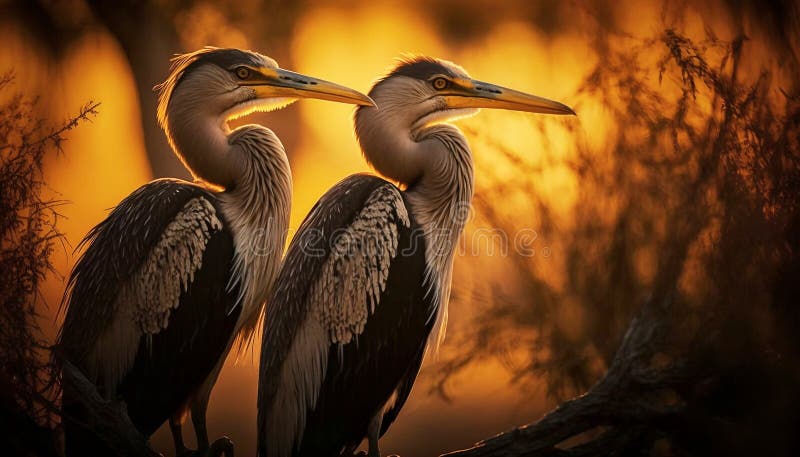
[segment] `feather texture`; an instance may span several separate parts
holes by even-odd
[[[144,185],[121,202],[83,241],[87,248],[73,270],[65,297],[66,313],[58,344],[61,354],[82,370],[106,398],[122,397],[128,405],[128,415],[141,432],[149,435],[184,403],[206,378],[223,355],[232,339],[239,312],[229,313],[239,289],[227,290],[234,261],[234,240],[215,195],[200,186],[178,180],[162,179]],[[73,400],[66,391],[62,402],[67,412]]]
[[[331,344],[347,344],[362,332],[369,316],[379,304],[379,298],[385,288],[391,263],[397,253],[398,227],[410,227],[410,222],[406,208],[398,189],[389,184],[373,190],[361,210],[349,226],[337,232],[331,252],[313,289],[310,299],[312,315],[327,333]]]
[[[308,420],[325,390],[326,380],[343,369],[337,356],[359,346],[386,344],[360,338],[370,326],[371,316],[381,312],[392,266],[400,256],[400,239],[409,247],[413,224],[401,194],[394,185],[373,176],[355,175],[342,181],[323,196],[306,219],[291,244],[267,309],[262,346],[259,388],[259,455],[286,456],[296,453],[308,428]],[[419,283],[424,277],[424,254],[405,252],[419,259]],[[385,398],[370,400],[384,404],[391,394],[387,393]],[[374,410],[362,414],[372,416]],[[331,371],[331,363],[337,366]]]
[[[166,328],[171,311],[178,306],[180,296],[194,279],[195,272],[200,268],[206,244],[214,231],[222,230],[222,224],[210,202],[202,197],[198,197],[187,202],[165,229],[156,245],[152,248],[144,263],[123,290],[118,300],[125,302],[116,304],[133,310],[133,321],[142,333],[152,335]]]
[[[137,333],[142,333],[141,327],[133,324],[134,310],[123,306],[129,302],[131,294],[147,294],[139,291],[141,282],[133,278],[142,273],[153,250],[163,240],[164,229],[172,224],[188,202],[197,199],[215,201],[214,195],[202,187],[179,180],[160,179],[142,186],[121,202],[107,218],[90,231],[79,247],[87,247],[70,275],[62,307],[66,307],[65,321],[59,336],[59,348],[69,359],[94,380],[101,374],[97,366],[89,366],[90,354],[101,346],[108,346],[115,334],[120,336],[122,346],[112,348],[116,351],[135,352],[129,345],[138,343]],[[208,228],[217,227],[220,222],[213,207],[198,203],[203,210],[194,216],[207,220],[195,222]],[[149,261],[157,264],[163,256],[157,256]],[[130,323],[129,330],[124,331],[119,327]],[[185,274],[196,261],[192,259]],[[196,244],[204,244],[199,239]]]

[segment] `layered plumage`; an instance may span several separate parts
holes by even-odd
[[[371,419],[396,389],[398,377],[415,376],[425,347],[418,344],[430,330],[434,308],[433,298],[418,286],[425,282],[424,238],[419,237],[419,226],[409,213],[401,192],[393,185],[373,176],[357,175],[345,180],[326,193],[311,212],[289,248],[274,297],[270,303],[262,347],[259,398],[259,433],[269,439],[269,445],[260,439],[259,455],[336,455],[359,444]],[[409,392],[402,392],[394,407],[399,411]]]
[[[186,182],[163,179],[147,184],[122,201],[103,222],[93,229],[84,242],[90,246],[74,268],[70,281],[69,308],[62,332],[60,350],[85,376],[96,384],[101,395],[110,399],[125,398],[130,419],[144,435],[151,434],[198,390],[223,355],[242,311],[236,304],[238,288],[225,288],[231,279],[234,256],[233,234],[224,222],[218,199],[206,189]],[[75,413],[70,392],[64,392],[65,413],[69,416]],[[88,435],[86,446],[94,440]],[[93,451],[104,448],[91,445]],[[69,450],[86,450],[81,446]]]
[[[358,107],[354,127],[368,163],[393,182],[362,175],[349,177],[326,193],[312,210],[291,243],[267,309],[260,365],[258,433],[258,455],[262,457],[351,455],[365,437],[369,439],[369,456],[378,457],[378,440],[396,418],[409,395],[427,350],[436,348],[444,337],[455,247],[466,222],[473,191],[473,169],[470,148],[458,129],[442,122],[473,114],[482,106],[566,114],[573,111],[558,103],[470,79],[463,69],[449,62],[423,57],[404,60],[369,91],[379,108]]]
[[[186,412],[191,409],[199,446],[204,451],[208,446],[205,416],[209,395],[227,355],[237,336],[244,346],[252,336],[278,269],[288,226],[291,197],[291,174],[283,146],[273,132],[259,125],[246,125],[230,131],[226,121],[254,111],[277,109],[303,96],[356,103],[371,103],[366,96],[337,85],[283,70],[271,59],[256,53],[232,49],[207,48],[175,58],[170,77],[160,87],[159,119],[174,150],[196,178],[197,183],[159,179],[140,188],[124,200],[85,238],[86,251],[73,270],[65,298],[67,310],[59,341],[60,355],[80,369],[106,399],[124,399],[132,423],[147,437],[169,418],[178,453],[186,453],[180,428]],[[82,400],[66,390],[63,397],[67,453],[73,455],[110,451],[82,422]]]

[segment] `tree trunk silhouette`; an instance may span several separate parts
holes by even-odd
[[[182,52],[172,20],[172,16],[149,2],[110,2],[98,0],[87,1],[96,16],[116,38],[126,54],[136,83],[146,150],[154,178],[171,177],[190,179],[190,175],[178,158],[174,155],[156,119],[157,95],[152,89],[167,77],[170,68],[166,65],[175,53]]]
[[[663,392],[679,387],[695,378],[694,368],[687,359],[676,360],[665,367],[655,367],[652,362],[657,353],[663,348],[668,331],[666,315],[671,311],[671,297],[659,302],[650,300],[630,325],[606,375],[585,394],[565,402],[536,422],[490,438],[468,449],[445,454],[446,457],[527,456],[552,456],[617,455],[646,452],[663,426],[669,427],[678,423],[678,419],[685,410],[685,406]],[[610,427],[593,439],[568,449],[562,449],[557,446],[568,439],[593,430],[599,427]]]

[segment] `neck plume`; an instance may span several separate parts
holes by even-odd
[[[234,187],[219,195],[225,218],[232,228],[236,250],[231,285],[238,284],[240,292],[238,299],[239,305],[243,307],[237,328],[240,352],[248,347],[256,330],[259,319],[263,314],[265,303],[277,275],[288,229],[291,203],[292,183],[290,167],[282,143],[272,131],[257,125],[247,125],[234,130],[230,135],[231,145],[248,159],[241,161],[241,172]]]
[[[420,179],[408,188],[406,194],[411,206],[411,211],[424,230],[426,241],[426,262],[428,266],[429,283],[437,285],[437,311],[435,324],[429,340],[430,351],[435,355],[444,339],[448,316],[448,310],[455,250],[470,214],[474,179],[471,153],[465,138],[458,129],[450,125],[440,124],[421,130],[418,134],[420,144],[427,144],[426,148],[431,155],[429,165]]]

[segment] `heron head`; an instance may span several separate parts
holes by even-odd
[[[408,125],[414,131],[429,125],[449,121],[474,114],[481,108],[492,108],[552,114],[575,114],[573,110],[564,104],[493,84],[473,79],[469,75],[463,68],[456,64],[445,60],[421,56],[416,56],[401,59],[397,66],[375,84],[370,92],[380,111],[385,113],[383,117],[390,116]],[[366,112],[372,109],[361,107],[357,112]]]
[[[217,117],[223,122],[257,111],[269,111],[281,108],[301,98],[313,98],[359,105],[374,105],[370,98],[354,90],[326,81],[279,68],[275,60],[255,52],[229,48],[225,49],[207,47],[174,58],[170,75],[165,82],[155,88],[160,92],[158,114],[159,120],[166,129],[170,115],[188,111]]]

